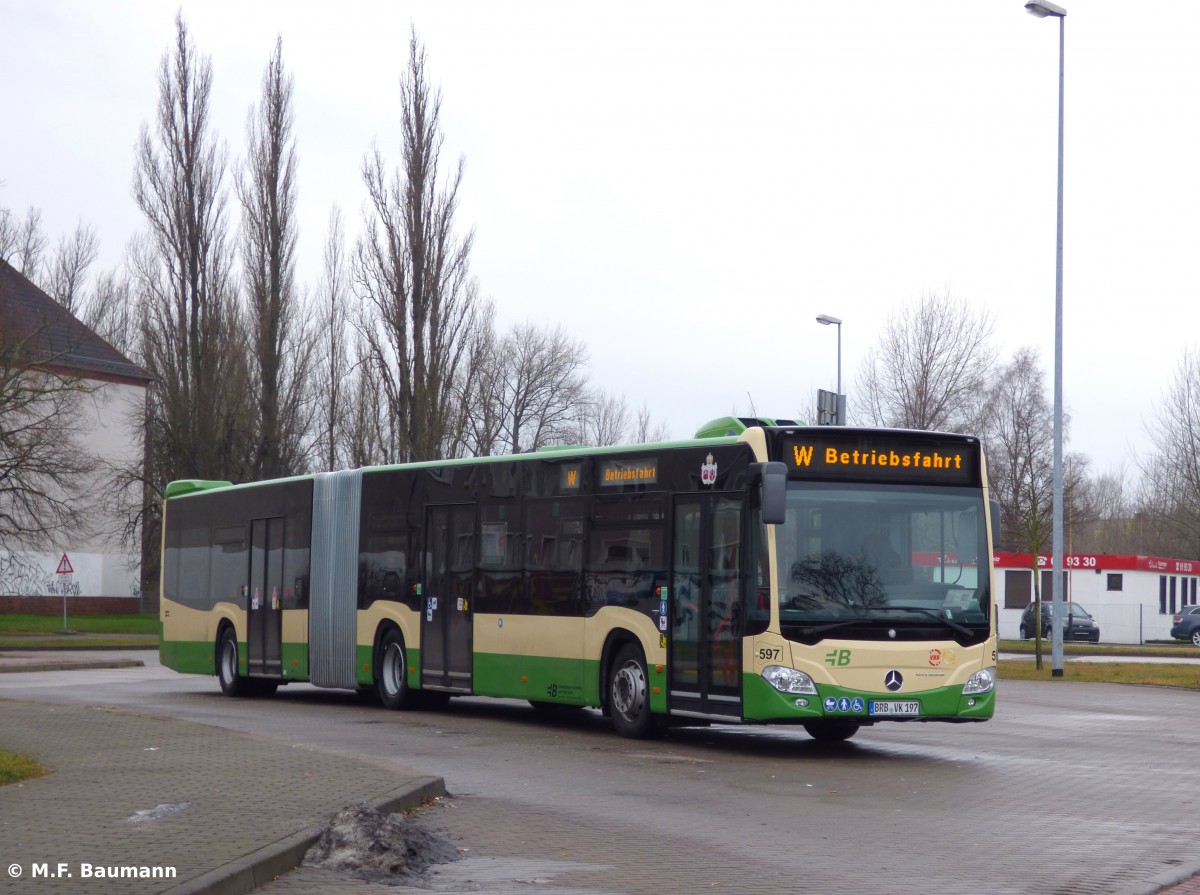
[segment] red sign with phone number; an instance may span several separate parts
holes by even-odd
[[[1078,554],[1064,554],[1064,565],[1067,570],[1086,569],[1104,571],[1131,571],[1135,570],[1179,574],[1200,574],[1200,560],[1186,560],[1138,555]],[[994,565],[998,568],[1032,568],[1032,554],[996,553]],[[1039,568],[1048,570],[1053,566],[1050,554],[1040,554],[1037,563]]]

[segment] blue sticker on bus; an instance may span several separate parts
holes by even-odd
[[[838,710],[842,712],[846,712],[850,711],[851,705],[850,699],[846,697],[843,697],[838,700]]]
[[[833,697],[827,697],[824,701],[824,708],[826,712],[832,712],[837,710],[837,700]]]
[[[863,699],[859,697],[854,697],[852,704],[852,711],[859,713],[863,712],[865,707]]]

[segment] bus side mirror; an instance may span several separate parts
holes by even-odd
[[[1001,509],[1000,502],[994,498],[989,501],[989,506],[991,521],[991,533],[992,547],[994,552],[998,547],[1000,542],[1001,528]]]
[[[786,522],[786,500],[787,466],[781,461],[769,461],[761,465],[760,489],[762,520],[765,524],[777,525]]]

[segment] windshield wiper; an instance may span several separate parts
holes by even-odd
[[[823,634],[830,631],[844,627],[855,625],[860,623],[865,619],[859,618],[845,620],[829,623],[815,627],[806,627],[804,628],[809,634],[814,636]]]
[[[946,626],[963,635],[969,637],[975,636],[975,632],[968,628],[940,614],[934,610],[923,607],[907,606],[890,606],[871,607],[873,611],[898,611],[922,613],[937,620]]]

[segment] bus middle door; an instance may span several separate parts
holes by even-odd
[[[741,720],[741,655],[742,601],[741,542],[743,502],[740,495],[703,494],[679,496],[675,499],[672,580],[670,599],[670,692],[669,707],[672,713]]]
[[[251,519],[251,535],[249,601],[247,617],[247,672],[252,675],[269,675],[278,676],[282,673],[281,649],[284,527],[284,517]]]
[[[475,562],[475,507],[471,505],[430,506],[427,510],[423,609],[421,639],[421,688],[470,693],[472,688],[472,587]]]

